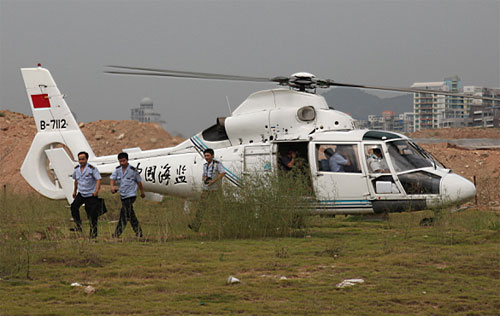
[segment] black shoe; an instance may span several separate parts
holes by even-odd
[[[188,228],[193,231],[196,232],[200,231],[199,230],[199,227],[196,227],[191,224],[188,224]]]
[[[77,227],[75,228],[70,228],[68,229],[72,232],[77,232],[81,233],[82,231],[82,229]]]

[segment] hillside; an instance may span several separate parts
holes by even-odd
[[[332,107],[343,112],[350,113],[353,118],[360,120],[367,120],[368,115],[381,115],[382,111],[389,110],[399,114],[406,112],[413,112],[413,95],[409,94],[386,98],[382,98],[368,93],[360,89],[346,88],[335,88],[329,90],[322,94],[325,98],[328,104]]]
[[[80,123],[81,129],[96,155],[103,155],[116,154],[125,148],[138,147],[144,150],[174,146],[184,140],[179,137],[173,137],[160,126],[153,123],[142,123],[130,120],[120,121],[110,121],[100,120],[86,124]],[[0,187],[3,188],[5,184],[8,189],[17,192],[28,192],[32,190],[20,174],[20,168],[36,133],[36,127],[33,117],[18,113],[7,111],[0,111]]]

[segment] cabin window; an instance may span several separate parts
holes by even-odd
[[[316,146],[316,150],[317,170],[323,172],[333,172],[356,173],[361,173],[361,171],[358,153],[358,146],[355,144],[321,144]]]
[[[390,173],[390,171],[382,149],[382,145],[364,145],[364,152],[366,160],[369,173]]]

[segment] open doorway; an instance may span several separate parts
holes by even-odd
[[[292,182],[299,181],[299,183],[303,183],[304,186],[300,186],[305,190],[301,194],[309,196],[314,194],[311,176],[310,167],[308,156],[308,142],[281,142],[277,144],[277,160],[279,173],[280,177],[291,180]]]
[[[281,143],[277,143],[277,149],[278,169],[285,171],[290,171],[295,168],[300,168],[305,170],[309,170],[308,153],[308,142],[285,142]]]

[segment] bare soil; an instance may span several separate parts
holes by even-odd
[[[426,138],[443,139],[443,143],[425,144],[420,144],[424,149],[428,151],[443,164],[458,174],[476,183],[477,191],[477,201],[479,206],[500,210],[500,149],[478,150],[469,150],[461,148],[447,142],[446,139],[472,139],[483,138],[500,139],[500,128],[444,128],[442,129],[429,129],[411,133],[408,137],[415,138]]]
[[[486,138],[491,138],[500,139],[500,128],[443,128],[439,129],[427,129],[412,133],[409,136],[412,138],[429,138],[452,139],[463,139]]]

